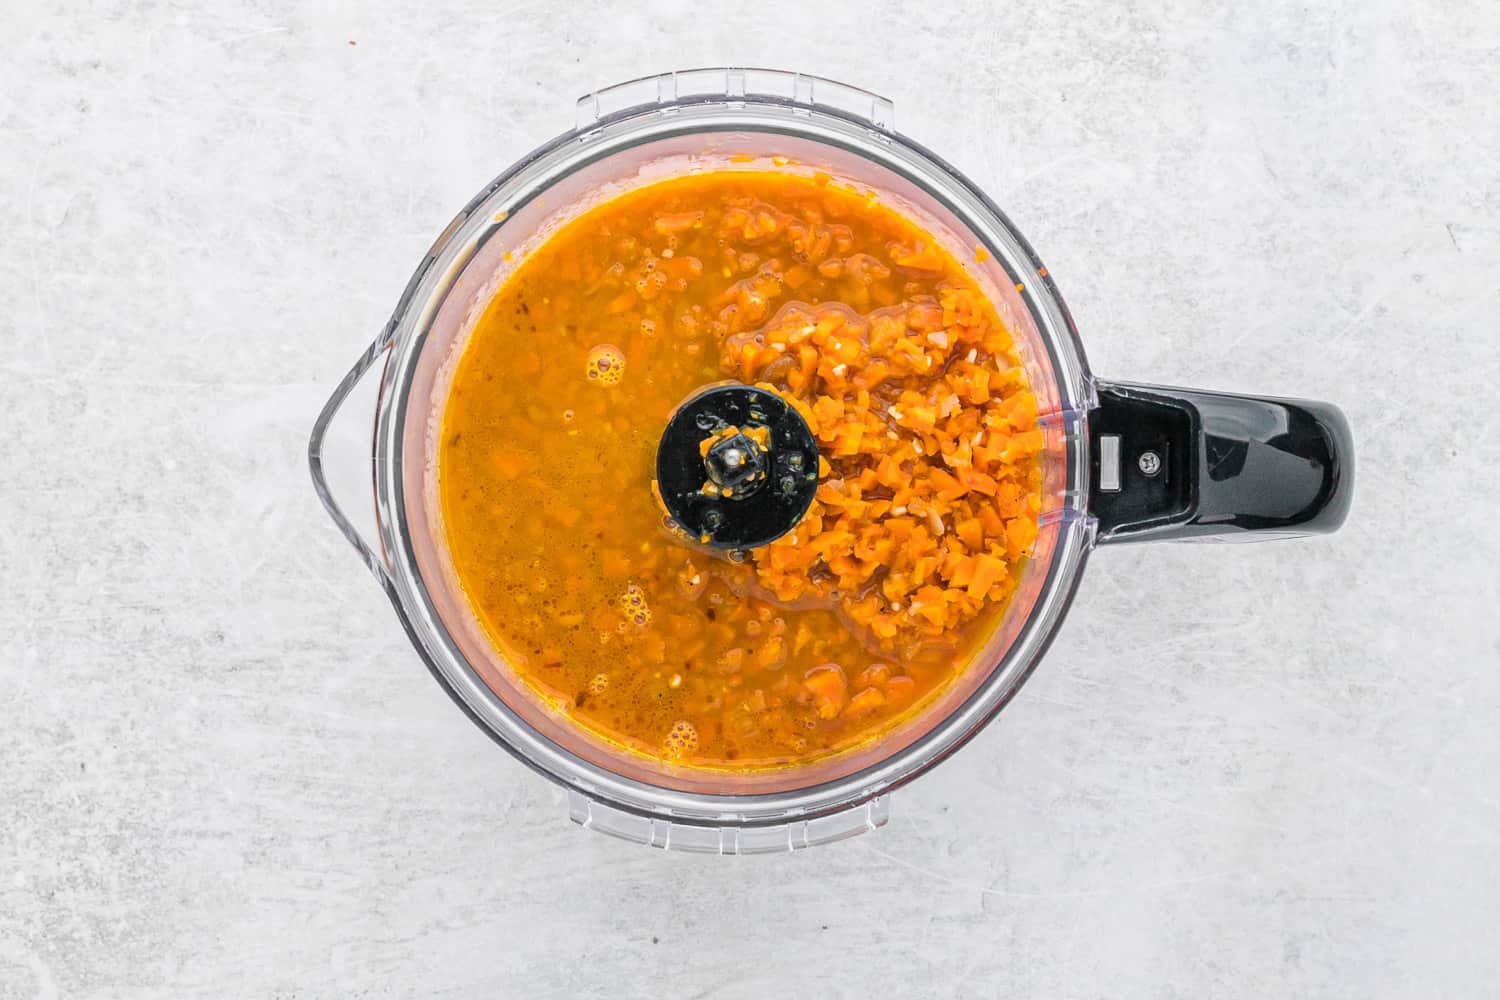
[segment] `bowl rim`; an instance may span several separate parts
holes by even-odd
[[[440,686],[483,731],[524,764],[567,788],[630,814],[692,825],[754,827],[825,816],[858,807],[928,771],[968,742],[1016,695],[1052,642],[1075,594],[1093,542],[1093,528],[1080,499],[1088,494],[1087,412],[1093,403],[1093,381],[1077,332],[1055,284],[1030,245],[992,200],[955,168],[913,140],[851,112],[773,94],[699,94],[628,106],[561,134],[523,156],[482,189],[443,230],[408,283],[382,335],[391,348],[381,377],[375,425],[374,478],[378,532],[391,583],[386,590],[411,642]],[[588,142],[608,134],[627,135],[631,125],[667,112],[676,120],[644,140],[717,130],[782,132],[817,142],[830,141],[810,126],[870,141],[927,166],[967,201],[958,205],[919,178],[907,176],[976,230],[1004,235],[1004,246],[990,249],[1025,291],[1025,302],[1050,350],[1060,353],[1074,385],[1058,387],[1069,399],[1061,418],[1077,422],[1069,439],[1067,482],[1078,503],[1063,510],[1056,547],[1038,599],[1004,657],[977,688],[918,739],[854,773],[788,791],[718,794],[666,788],[610,771],[545,738],[491,689],[457,648],[422,581],[407,523],[402,455],[412,373],[433,317],[464,266],[496,230],[479,207],[579,141]],[[515,195],[524,203],[566,174],[543,174],[532,189]],[[572,169],[631,145],[618,138]],[[774,116],[746,125],[745,116],[758,108]],[[869,147],[845,146],[851,152],[868,157]],[[902,173],[897,162],[881,160],[879,165]]]

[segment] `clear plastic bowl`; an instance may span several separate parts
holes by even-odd
[[[981,191],[933,154],[893,131],[892,103],[859,89],[804,75],[762,70],[715,69],[666,74],[609,88],[579,100],[575,128],[525,157],[484,189],[443,231],[409,283],[389,323],[348,374],[318,420],[310,449],[314,480],[326,507],[385,588],[413,643],[433,673],[469,716],[518,759],[570,790],[573,820],[655,846],[728,853],[795,848],[842,838],[883,824],[888,792],[952,754],[1006,704],[1037,664],[1063,617],[1091,547],[1100,539],[1197,534],[1271,525],[1204,522],[1198,496],[1191,511],[1118,523],[1112,506],[1131,491],[1119,489],[1131,419],[1110,450],[1089,427],[1103,403],[1065,306],[1032,249]],[[569,721],[517,678],[471,615],[446,550],[436,487],[436,437],[452,371],[474,323],[512,267],[559,226],[609,196],[645,182],[693,171],[768,168],[822,172],[869,190],[937,236],[959,259],[970,260],[979,246],[989,254],[970,268],[1013,333],[1038,400],[1044,437],[1042,504],[1037,542],[1007,612],[970,667],[911,719],[876,743],[800,767],[734,774],[666,764],[613,747]],[[383,358],[371,457],[378,544],[367,543],[333,498],[323,475],[323,441],[329,422],[356,383]],[[1109,386],[1112,424],[1133,405],[1173,405],[1188,415],[1195,405],[1163,390]],[[1189,423],[1174,467],[1144,486],[1190,479],[1205,459],[1203,429]],[[1326,518],[1295,521],[1291,533],[1331,529]],[[1101,497],[1093,477],[1101,463],[1116,495]],[[1246,400],[1219,396],[1234,408]],[[1111,509],[1101,528],[1100,506]]]

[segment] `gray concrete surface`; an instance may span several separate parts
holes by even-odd
[[[0,2],[0,997],[70,997],[1486,997],[1500,980],[1496,767],[1500,765],[1500,451],[1494,384],[1500,367],[1500,8],[1480,2],[1049,3],[581,3]],[[381,594],[316,504],[304,467],[305,434],[327,393],[386,318],[413,265],[459,205],[517,155],[572,123],[572,98],[595,86],[661,69],[726,62],[800,68],[867,86],[896,100],[897,124],[970,172],[1004,205],[1053,269],[1102,375],[1335,399],[1351,415],[1361,447],[1358,504],[1345,532],[1324,540],[1256,546],[1153,546],[1100,552],[1052,654],[999,723],[932,775],[894,796],[891,825],[874,835],[797,855],[740,859],[660,854],[572,827],[560,792],[512,763],[459,715],[418,664]]]

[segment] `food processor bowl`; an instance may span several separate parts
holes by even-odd
[[[1352,485],[1352,444],[1341,413],[1324,404],[1106,383],[1092,377],[1070,316],[1045,267],[1000,210],[960,172],[894,130],[891,102],[862,90],[808,75],[750,69],[712,69],[663,74],[605,89],[578,101],[576,127],[523,158],[484,189],[444,229],[411,279],[387,325],[345,377],[314,425],[309,459],[320,499],[386,591],[415,648],[460,708],[515,757],[569,790],[574,821],[654,846],[725,853],[782,850],[835,840],[880,826],[888,814],[888,793],[958,750],[1012,698],[1043,655],[1061,621],[1094,544],[1150,538],[1257,538],[1331,531],[1345,518]],[[771,170],[828,174],[836,183],[869,193],[934,236],[968,268],[1014,337],[1038,404],[1043,495],[1033,551],[1004,615],[969,666],[903,723],[868,744],[809,763],[777,769],[725,772],[649,759],[591,735],[518,678],[475,619],[448,556],[437,490],[437,435],[454,367],[482,311],[519,262],[569,220],[617,194],[654,181],[704,170]],[[382,361],[370,470],[378,538],[368,542],[336,502],[323,471],[328,424],[355,386]]]

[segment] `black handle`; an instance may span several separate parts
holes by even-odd
[[[1175,540],[1213,536],[1251,540],[1333,532],[1343,523],[1351,502],[1354,469],[1353,440],[1347,421],[1335,405],[1317,402],[1118,383],[1098,385],[1099,406],[1088,417],[1091,463],[1090,511],[1098,521],[1098,541]]]

